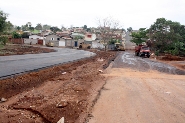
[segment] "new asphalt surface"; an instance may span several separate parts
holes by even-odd
[[[56,52],[47,53],[35,54],[20,55],[4,56],[0,56],[0,78],[2,78],[10,76],[14,76],[14,75],[26,72],[33,71],[47,67],[59,64],[70,62],[78,60],[85,58],[91,57],[91,56],[95,55],[94,53],[87,51],[73,49],[63,48],[52,48],[56,50]]]

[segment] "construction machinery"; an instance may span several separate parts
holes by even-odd
[[[91,48],[91,44],[87,44],[83,42],[84,43],[80,43],[79,48],[80,49],[90,49]]]
[[[149,59],[150,55],[150,48],[146,45],[139,45],[135,47],[135,55],[137,56],[144,57],[148,57]]]
[[[123,44],[121,43],[117,43],[119,42],[115,43],[115,48],[114,49],[118,51],[125,51],[125,48]]]
[[[46,43],[46,46],[49,47],[53,47],[54,45],[54,43],[50,42]]]

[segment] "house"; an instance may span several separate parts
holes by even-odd
[[[56,32],[56,35],[59,36],[64,39],[72,39],[70,35],[71,35],[71,32],[69,31],[65,31],[61,32]]]
[[[77,40],[73,39],[66,39],[66,47],[79,47],[80,43],[83,43],[85,41],[82,39]]]
[[[24,43],[27,44],[37,44],[44,45],[43,42],[44,44],[43,39],[43,37],[38,35],[30,35],[29,38],[24,38]]]
[[[103,49],[105,46],[103,44],[96,40],[97,41],[92,41],[91,49],[92,48],[99,49]]]
[[[87,41],[94,41],[96,38],[96,34],[86,33],[85,36],[84,40]]]
[[[83,28],[74,28],[74,32],[80,32],[78,33],[83,32]]]
[[[31,35],[30,34],[29,39],[43,39],[43,37],[36,35]]]
[[[77,37],[80,36],[81,37],[85,37],[85,35],[80,33],[72,33],[71,36],[74,40],[76,36]]]
[[[44,36],[44,37],[53,33],[52,32],[51,30],[44,30],[46,31],[42,31],[42,34],[41,32],[40,36]]]
[[[46,35],[45,42],[46,45],[49,41],[50,42],[54,43],[54,46],[66,46],[65,40],[60,37],[61,36],[53,35],[48,35],[47,37]]]

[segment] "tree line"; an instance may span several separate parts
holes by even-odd
[[[145,28],[140,28],[138,32],[131,32],[132,40],[130,40],[138,45],[142,43],[142,42],[146,42],[149,47],[154,51],[156,55],[167,53],[169,54],[176,55],[185,56],[185,25],[182,25],[178,22],[174,22],[170,20],[168,20],[164,18],[158,18],[150,27],[149,29]]]

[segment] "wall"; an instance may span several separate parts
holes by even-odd
[[[66,41],[66,47],[74,47],[75,45],[75,41],[79,42],[77,43],[77,47],[79,47],[80,43],[84,42],[84,40],[83,39],[77,40],[79,41],[73,39],[67,40]]]
[[[38,40],[36,39],[31,39],[25,38],[24,41],[25,44],[30,44],[31,41],[31,44],[37,44],[38,42]]]
[[[14,44],[23,44],[24,42],[24,40],[22,39],[9,39],[9,43],[10,42]]]
[[[65,46],[65,41],[59,41],[59,46]]]
[[[53,45],[58,47],[59,45],[59,41],[62,40],[59,36],[53,35],[48,35],[47,37],[46,35],[45,42],[46,45],[49,41],[50,42],[54,43],[55,44]],[[54,40],[51,40],[51,38],[54,38]],[[57,38],[60,38],[60,40],[57,40]]]
[[[96,42],[98,41],[93,41],[92,44],[92,48],[101,49],[105,48],[104,47],[104,45],[100,43]]]
[[[29,39],[41,39],[41,37],[37,35],[33,35],[29,36]]]

